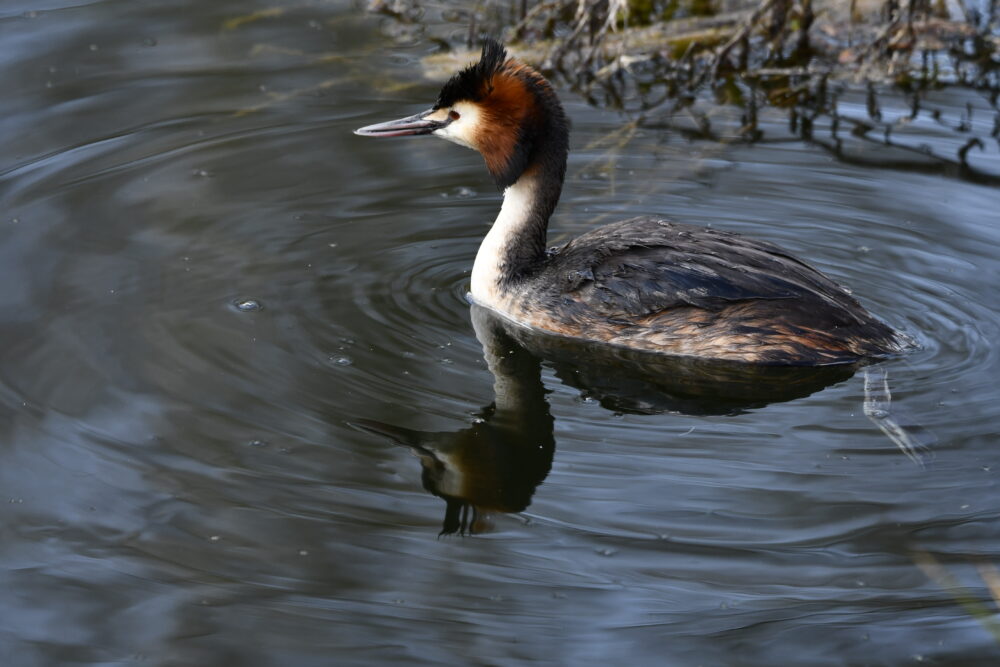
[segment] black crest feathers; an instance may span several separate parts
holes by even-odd
[[[477,101],[488,95],[491,89],[491,80],[494,75],[501,71],[507,61],[507,51],[501,42],[493,38],[486,37],[483,42],[480,60],[476,63],[467,67],[456,74],[443,86],[436,103],[435,108],[449,107],[462,100]]]

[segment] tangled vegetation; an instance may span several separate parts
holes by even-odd
[[[451,1],[424,6],[420,0],[371,1],[370,10],[391,16],[402,29],[417,30],[440,47],[440,53],[427,59],[428,67],[449,70],[468,60],[479,33],[502,34],[516,54],[572,88],[594,105],[619,109],[629,115],[632,127],[667,128],[697,137],[722,141],[774,141],[761,127],[761,112],[784,111],[791,133],[846,160],[945,174],[1000,185],[996,160],[973,160],[978,155],[994,158],[1000,145],[1000,11],[997,0],[554,0],[498,2],[482,1],[476,6]],[[949,136],[932,149],[909,136],[906,129],[917,121],[933,123]],[[430,11],[439,12],[438,20],[424,21]],[[937,104],[946,89],[949,105]]]

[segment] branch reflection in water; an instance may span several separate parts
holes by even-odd
[[[650,414],[727,415],[807,396],[854,375],[857,365],[814,367],[774,367],[656,355],[583,342],[528,330],[503,320],[485,308],[473,305],[471,313],[474,329],[494,378],[495,401],[481,410],[469,427],[453,432],[424,432],[363,418],[350,423],[355,428],[384,437],[411,450],[421,461],[423,487],[447,502],[441,534],[476,534],[490,529],[490,514],[519,512],[528,507],[535,490],[550,471],[555,450],[554,425],[541,376],[542,358],[561,381],[616,413]]]

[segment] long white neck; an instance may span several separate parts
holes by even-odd
[[[525,254],[521,251],[525,245],[536,244],[539,231],[541,235],[541,244],[544,249],[546,220],[539,220],[538,201],[538,181],[536,175],[524,174],[519,180],[505,190],[501,209],[490,230],[483,240],[476,255],[471,277],[471,296],[477,303],[498,310],[503,310],[504,284],[518,267],[510,265]]]

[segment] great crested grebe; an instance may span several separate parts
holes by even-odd
[[[383,137],[432,134],[479,151],[504,197],[500,212],[478,250],[471,276],[471,299],[519,324],[561,335],[661,353],[766,364],[813,365],[844,363],[901,352],[905,338],[871,315],[837,283],[773,245],[728,232],[680,224],[657,217],[640,217],[609,224],[585,234],[556,249],[546,250],[547,224],[560,196],[566,170],[569,122],[550,84],[536,70],[509,58],[503,44],[487,38],[479,61],[454,75],[443,87],[433,108],[413,116],[357,129],[356,135]]]

